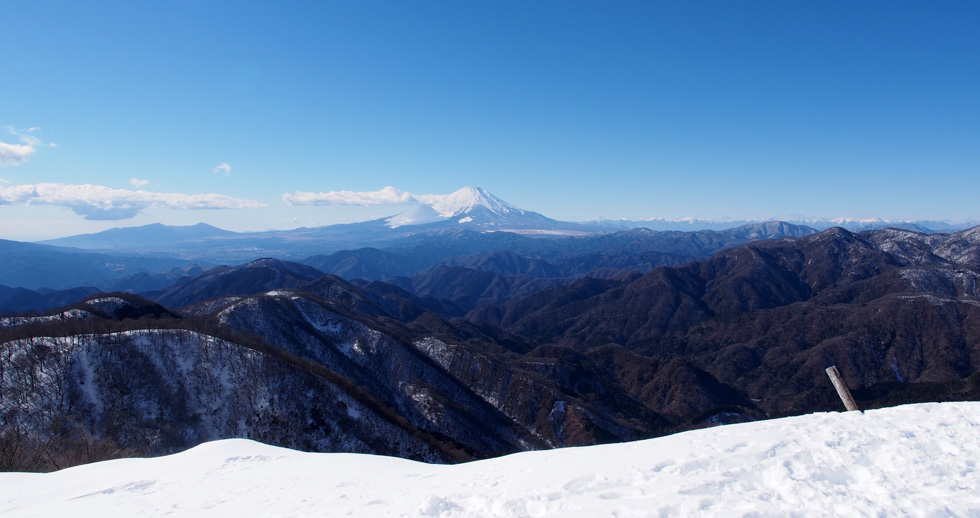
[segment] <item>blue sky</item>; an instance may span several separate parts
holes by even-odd
[[[151,223],[192,224],[202,221],[235,231],[330,224],[391,215],[408,208],[368,194],[357,197],[375,205],[326,204],[338,190],[372,194],[388,186],[413,195],[447,194],[467,185],[481,186],[512,204],[566,221],[605,218],[787,218],[796,217],[977,220],[980,148],[980,2],[956,2],[457,2],[45,2],[7,2],[0,20],[4,72],[0,94],[0,238],[33,239]],[[318,199],[318,205],[286,204],[286,199]]]

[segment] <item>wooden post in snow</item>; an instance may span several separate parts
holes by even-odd
[[[826,369],[826,372],[830,378],[847,411],[857,411],[859,408],[835,366],[831,366]]]

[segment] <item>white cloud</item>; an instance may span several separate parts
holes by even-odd
[[[18,165],[24,162],[34,154],[37,148],[44,145],[41,139],[31,134],[31,133],[41,130],[35,126],[23,131],[17,130],[11,126],[5,126],[9,134],[15,136],[20,140],[21,144],[13,144],[0,142],[0,165]],[[49,143],[48,147],[56,147],[55,143]]]
[[[298,191],[293,194],[282,194],[282,200],[289,205],[352,205],[363,206],[386,205],[411,205],[431,203],[445,197],[441,195],[416,195],[388,186],[376,191],[363,192],[349,191],[335,191],[315,193]]]
[[[42,142],[39,138],[32,135],[24,134],[18,136],[22,143],[33,148],[36,148],[42,146]]]
[[[129,183],[135,187],[140,188],[145,186],[149,184],[149,180],[133,178],[129,180]]]
[[[0,205],[9,204],[46,204],[66,207],[89,220],[114,220],[131,218],[148,208],[164,208],[180,210],[193,209],[236,209],[261,207],[265,204],[256,201],[239,199],[217,194],[158,193],[139,190],[114,189],[100,185],[82,184],[41,183],[30,185],[18,185],[7,187],[0,187]]]
[[[32,146],[24,144],[8,144],[0,141],[0,165],[18,165],[27,160],[30,156],[34,154],[35,150]]]
[[[223,171],[226,176],[230,175],[231,173],[231,166],[227,163],[222,163],[215,167],[213,171],[214,173],[218,173],[219,171]]]

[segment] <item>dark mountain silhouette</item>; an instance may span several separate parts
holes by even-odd
[[[495,303],[530,294],[548,287],[564,284],[566,280],[538,278],[525,275],[503,275],[492,272],[459,267],[439,266],[408,279],[391,281],[419,295],[448,300],[467,310],[471,310],[484,304]]]
[[[304,262],[343,277],[386,281],[418,295],[449,300],[467,310],[524,296],[546,288],[568,283],[579,277],[621,278],[635,272],[645,273],[659,266],[678,266],[709,255],[718,250],[753,240],[811,234],[812,229],[780,223],[768,223],[745,226],[725,231],[677,232],[655,232],[643,229],[597,236],[534,239],[506,233],[481,234],[467,229],[448,229],[412,236],[410,247],[394,248],[398,253],[371,249],[364,249],[308,258]]]
[[[243,296],[281,288],[297,288],[322,276],[323,272],[307,265],[267,258],[254,261],[235,267],[220,266],[206,271],[201,275],[191,278],[186,278],[156,293],[149,294],[154,300],[169,307],[178,308],[213,298],[235,295]]]
[[[508,250],[496,250],[484,254],[473,256],[458,256],[445,260],[441,264],[448,267],[465,268],[485,272],[492,272],[504,275],[517,275],[535,278],[553,278],[563,276],[562,272],[556,267],[542,260],[526,257]]]
[[[524,275],[529,264],[539,265],[532,276],[553,278],[583,276],[597,269],[614,268],[624,271],[635,270],[644,272],[657,266],[682,264],[707,257],[723,249],[744,244],[754,240],[804,236],[814,233],[813,229],[777,222],[742,226],[730,230],[688,232],[635,229],[621,232],[573,237],[551,237],[531,238],[506,232],[480,233],[463,229],[449,229],[424,233],[396,242],[386,249],[390,252],[419,259],[419,264],[457,266],[507,275]],[[399,273],[385,274],[389,277],[406,275],[403,270]]]
[[[357,250],[347,250],[328,255],[319,255],[306,258],[303,262],[324,272],[334,274],[346,279],[383,280],[390,277],[411,275],[428,266],[428,260],[406,255],[393,253],[371,248],[362,248]]]
[[[301,291],[322,297],[328,300],[343,304],[350,312],[376,317],[389,317],[404,322],[410,322],[427,312],[434,312],[449,316],[461,316],[466,313],[462,308],[446,300],[429,297],[421,297],[390,284],[376,281],[360,284],[351,283],[333,275],[326,275],[318,279],[302,286]]]
[[[4,286],[0,286],[0,312],[16,312],[39,311],[65,306],[80,300],[90,295],[100,292],[100,290],[90,287],[82,287],[59,291],[49,290],[30,290],[23,288],[11,288]]]
[[[123,291],[135,293],[145,293],[160,290],[183,279],[195,277],[204,273],[207,268],[196,265],[177,268],[157,273],[144,272],[131,275],[111,282],[105,287],[105,291]]]
[[[652,252],[668,253],[677,256],[695,258],[705,258],[723,249],[741,245],[757,240],[767,240],[788,237],[802,237],[816,232],[810,228],[779,222],[770,222],[746,225],[721,231],[706,230],[692,232],[670,231],[654,231],[642,228],[609,234],[601,234],[572,238],[561,246],[549,248],[542,254],[542,258],[550,262],[554,263],[573,257],[597,254],[612,256],[622,256]]]
[[[213,243],[216,239],[236,237],[237,233],[225,230],[203,223],[190,226],[171,226],[155,223],[137,227],[115,228],[92,234],[85,234],[50,240],[42,241],[43,244],[92,250],[134,250],[162,248],[204,242]]]
[[[166,258],[128,257],[88,252],[76,249],[4,240],[0,240],[0,285],[38,290],[42,288],[59,290],[85,286],[92,286],[103,289],[113,282],[126,276],[144,272],[164,271],[188,265],[187,261]]]
[[[584,351],[605,346],[623,347],[646,357],[666,359],[680,357],[727,385],[760,401],[759,407],[770,415],[814,409],[810,391],[826,397],[824,368],[835,363],[855,387],[865,388],[896,382],[937,382],[963,379],[978,370],[980,301],[978,264],[972,258],[980,243],[975,230],[939,237],[892,230],[854,234],[842,229],[833,229],[798,240],[761,241],[722,252],[706,260],[676,268],[661,267],[631,281],[608,283],[587,279],[470,313],[468,318],[476,324],[499,327],[531,343],[554,343]]]
[[[324,272],[337,274],[349,279],[386,280],[397,277],[410,277],[450,259],[450,266],[474,266],[459,256],[478,256],[490,253],[511,253],[547,268],[528,273],[534,277],[558,278],[591,275],[613,276],[632,270],[643,272],[660,265],[677,265],[705,257],[723,248],[743,244],[749,239],[813,232],[808,228],[776,223],[757,224],[723,231],[685,232],[656,232],[641,230],[573,237],[554,235],[531,237],[497,229],[490,231],[480,226],[410,226],[391,229],[382,220],[348,225],[244,234],[229,232],[202,224],[188,227],[170,227],[159,225],[108,230],[103,233],[53,240],[61,245],[76,244],[84,249],[0,240],[0,284],[35,290],[41,288],[60,290],[90,285],[102,290],[140,293],[159,290],[181,277],[174,269],[196,266],[204,268],[222,264],[234,265],[264,257],[300,259]],[[503,275],[525,275],[522,271],[504,271],[502,262],[495,271]]]
[[[30,449],[43,444],[67,444],[72,451],[92,451],[91,436],[124,449],[155,455],[215,437],[238,436],[321,451],[365,451],[438,461],[457,461],[521,450],[631,440],[709,425],[841,408],[823,369],[836,364],[863,407],[932,400],[980,398],[980,237],[977,228],[954,234],[926,234],[894,229],[856,233],[836,228],[803,237],[781,237],[725,247],[741,237],[716,233],[677,235],[639,231],[607,236],[534,241],[538,256],[525,250],[463,254],[413,276],[380,281],[348,281],[308,266],[270,259],[235,267],[218,267],[164,289],[177,314],[150,302],[125,315],[135,304],[127,294],[98,295],[53,315],[0,318],[0,362],[21,374],[0,379],[0,426],[18,433],[2,440]],[[646,271],[601,268],[581,277],[534,277],[532,272],[560,272],[563,261],[608,251],[615,257],[639,256],[665,240],[717,253],[686,264],[654,267]],[[481,246],[478,234],[453,230],[438,254]],[[521,236],[501,236],[519,246],[531,245]],[[565,248],[547,249],[562,240]]]

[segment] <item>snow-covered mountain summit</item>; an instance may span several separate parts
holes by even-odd
[[[387,226],[394,228],[410,225],[416,225],[445,222],[458,218],[457,223],[471,223],[479,219],[478,224],[483,223],[496,222],[510,215],[524,215],[526,212],[502,200],[481,187],[467,186],[448,195],[436,197],[428,197],[429,201],[409,211],[393,216],[387,220]]]
[[[442,197],[431,197],[426,202],[411,210],[388,218],[385,223],[390,229],[412,225],[451,226],[461,225],[486,230],[504,230],[522,233],[564,233],[584,230],[583,225],[552,220],[538,213],[521,209],[499,198],[483,188],[468,186]]]
[[[443,217],[450,218],[470,213],[481,208],[488,210],[492,213],[500,216],[513,213],[524,214],[524,211],[502,200],[481,187],[468,186],[446,196],[431,204],[431,207]]]

